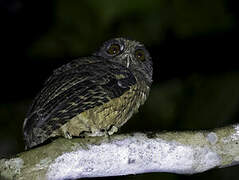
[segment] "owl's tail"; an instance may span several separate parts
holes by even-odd
[[[23,133],[25,145],[25,149],[28,149],[33,147],[37,145],[42,143],[45,139],[44,138],[44,133],[42,129],[36,127],[36,122],[39,122],[41,117],[39,116],[37,112],[33,112],[33,113],[26,118],[25,118],[23,126]]]

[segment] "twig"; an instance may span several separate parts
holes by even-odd
[[[193,174],[202,172],[216,167],[220,168],[239,164],[239,124],[236,124],[222,128],[209,131],[166,132],[164,133],[145,133],[121,134],[110,136],[110,139],[106,137],[82,138],[76,138],[71,140],[60,138],[51,143],[19,154],[14,158],[0,160],[0,177],[8,179],[17,179],[21,180],[26,179],[49,179],[53,180],[66,179],[74,179],[86,177],[118,176],[120,175],[135,174],[153,172],[166,172],[182,174]]]

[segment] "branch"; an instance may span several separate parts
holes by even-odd
[[[202,172],[216,167],[220,168],[239,164],[239,124],[209,131],[200,131],[153,133],[136,133],[123,135],[121,134],[114,135],[109,138],[105,137],[77,138],[71,140],[60,138],[51,143],[19,154],[14,158],[0,160],[0,177],[8,179],[50,179],[54,180],[63,179],[75,179],[85,177],[93,177],[114,176],[153,172],[168,172],[182,174],[193,174]]]

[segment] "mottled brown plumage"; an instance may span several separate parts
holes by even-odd
[[[106,133],[110,135],[117,131],[138,109],[140,105],[144,103],[148,95],[152,80],[152,64],[150,56],[148,52],[143,45],[136,41],[129,40],[124,38],[116,38],[105,42],[101,48],[91,56],[77,59],[55,70],[50,78],[45,82],[44,87],[34,100],[33,104],[30,108],[23,126],[24,138],[27,149],[42,143],[51,137],[60,136],[68,138],[75,136],[85,135],[90,136],[100,136]]]

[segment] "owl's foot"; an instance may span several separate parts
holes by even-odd
[[[63,131],[63,137],[65,137],[67,139],[72,139],[72,135],[67,131]]]
[[[109,130],[107,132],[108,135],[111,135],[118,131],[118,128],[117,127],[113,125],[114,126],[111,126]]]

